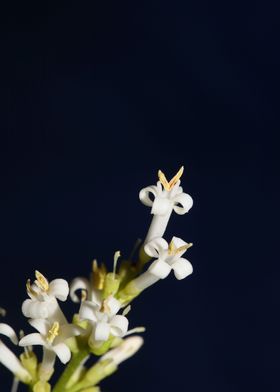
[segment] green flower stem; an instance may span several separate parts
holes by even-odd
[[[89,369],[86,373],[82,380],[66,391],[69,392],[78,392],[86,390],[94,387],[101,381],[112,374],[117,370],[117,366],[109,361],[100,361],[102,362],[98,362]]]
[[[70,379],[81,363],[89,354],[89,350],[84,348],[79,350],[78,352],[73,354],[71,359],[69,363],[55,386],[54,385],[53,392],[65,392],[65,387]]]

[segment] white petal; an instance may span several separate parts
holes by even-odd
[[[72,300],[72,301],[77,303],[80,302],[80,298],[76,295],[76,291],[79,290],[86,290],[88,294],[90,290],[90,285],[88,280],[86,278],[78,277],[71,282],[70,287],[70,296]]]
[[[97,320],[96,314],[95,313],[97,310],[97,308],[95,304],[89,301],[85,301],[83,302],[82,302],[79,313],[81,320],[90,320],[96,322]]]
[[[59,344],[53,346],[53,349],[56,354],[62,363],[65,364],[71,359],[71,352],[67,345],[63,343],[59,343]]]
[[[110,323],[111,327],[111,331],[112,335],[121,337],[125,335],[128,329],[128,319],[124,316],[120,315],[116,315],[111,319]]]
[[[7,336],[16,346],[18,343],[18,341],[17,336],[13,328],[9,326],[10,325],[4,323],[0,323],[0,334]]]
[[[69,286],[67,281],[63,279],[56,279],[52,281],[51,281],[49,285],[48,295],[53,296],[57,298],[62,301],[66,301],[67,298],[69,293]]]
[[[174,206],[173,208],[176,213],[180,215],[182,215],[188,212],[193,205],[193,201],[192,197],[188,194],[184,193],[180,193],[182,194],[177,195],[173,198]]]
[[[0,364],[2,364],[13,373],[22,381],[25,382],[29,382],[31,381],[31,377],[25,368],[23,367],[18,359],[13,352],[0,341]]]
[[[38,333],[34,333],[24,336],[19,342],[19,346],[23,346],[40,345],[45,346],[46,344],[46,343],[42,336]]]
[[[104,355],[101,357],[100,361],[110,360],[117,366],[122,362],[124,361],[135,354],[140,348],[143,345],[144,341],[142,337],[138,336],[134,336],[124,340],[119,346],[109,351]]]
[[[146,244],[144,248],[146,254],[152,257],[158,258],[159,256],[163,251],[168,249],[168,245],[167,241],[162,238],[156,238]]]
[[[61,343],[70,338],[74,336],[77,336],[81,334],[81,333],[85,331],[81,328],[72,324],[61,325],[59,332],[59,335],[57,336],[55,340],[55,344]]]
[[[171,209],[172,211],[172,203],[168,198],[160,197],[156,197],[154,201],[151,213],[155,215],[166,215],[170,210]]]
[[[47,335],[48,332],[51,326],[49,322],[47,320],[43,319],[32,319],[28,320],[30,325],[36,329],[37,331],[43,335]]]
[[[176,249],[181,247],[187,244],[187,242],[186,242],[182,239],[178,237],[173,236],[171,241],[172,241]]]
[[[145,205],[151,207],[153,206],[154,199],[151,199],[151,195],[153,195],[155,199],[157,195],[159,190],[158,190],[157,186],[150,186],[145,188],[144,188],[140,191],[139,196],[140,201]]]
[[[166,261],[171,265],[172,265],[174,261],[180,258],[186,251],[186,249],[184,249],[179,252],[177,251],[175,255],[168,256]],[[174,236],[171,241],[172,241],[174,245],[177,250],[181,247],[188,244],[188,243],[181,239],[182,238],[176,237]]]
[[[191,264],[187,259],[181,258],[180,257],[172,266],[172,267],[174,270],[175,277],[179,280],[183,279],[192,274],[193,270],[193,268]]]
[[[164,261],[159,259],[157,260],[155,260],[151,265],[148,270],[150,273],[161,279],[162,279],[166,278],[169,274],[171,270],[171,266]]]
[[[35,300],[28,299],[23,302],[22,307],[22,313],[23,313],[25,317],[32,318],[47,318],[48,316],[48,310],[46,302],[42,302]]]
[[[109,307],[110,311],[110,315],[114,315],[117,314],[117,313],[121,307],[121,304],[115,297],[111,296],[106,299],[106,305]]]
[[[110,333],[110,325],[107,323],[102,322],[98,322],[96,325],[95,332],[95,340],[98,341],[107,341],[109,337]]]

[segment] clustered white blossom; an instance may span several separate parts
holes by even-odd
[[[37,331],[21,337],[19,341],[15,332],[8,324],[0,323],[0,334],[9,338],[13,344],[24,347],[24,351],[19,358],[0,340],[0,362],[14,374],[15,379],[28,385],[30,391],[39,392],[71,392],[86,391],[97,392],[99,382],[115,371],[119,364],[139,350],[144,340],[139,336],[124,338],[132,333],[145,331],[143,326],[129,330],[129,322],[127,315],[131,308],[130,302],[145,289],[168,276],[173,271],[177,280],[182,280],[193,272],[192,264],[183,256],[192,243],[188,243],[177,237],[173,237],[169,243],[163,238],[168,222],[173,211],[180,215],[187,213],[193,205],[192,197],[184,192],[179,182],[183,172],[183,166],[176,175],[168,182],[164,174],[159,170],[157,184],[140,190],[139,197],[142,203],[150,207],[153,218],[146,237],[140,250],[137,261],[124,260],[117,269],[117,263],[120,256],[119,252],[115,252],[113,272],[108,272],[105,266],[94,261],[92,272],[89,279],[80,277],[75,278],[69,287],[68,282],[63,279],[48,280],[42,273],[36,270],[33,284],[28,278],[26,286],[28,298],[22,302],[22,313],[28,320],[29,325]],[[66,301],[69,294],[74,303],[80,303],[78,311],[69,323],[58,301]],[[56,356],[64,364],[71,363],[53,388],[49,382],[55,368]],[[91,368],[86,369],[85,362],[91,354],[101,357]],[[33,346],[42,346],[42,357],[38,361]],[[4,316],[5,312],[0,307],[0,315]],[[14,382],[13,392],[16,390]]]

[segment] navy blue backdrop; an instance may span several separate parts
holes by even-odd
[[[7,321],[19,329],[27,326],[19,308],[25,296],[25,282],[37,268],[50,278],[63,277],[70,280],[75,276],[88,274],[92,258],[96,257],[110,265],[114,251],[120,249],[124,255],[129,253],[136,238],[145,236],[150,220],[149,210],[138,201],[138,191],[143,187],[155,183],[157,170],[161,168],[170,177],[182,164],[186,167],[182,186],[195,198],[191,212],[183,217],[173,215],[165,237],[176,235],[195,244],[187,255],[194,267],[194,275],[178,283],[172,276],[146,292],[135,301],[131,314],[131,325],[146,325],[146,344],[137,356],[121,366],[119,372],[104,383],[104,391],[159,391],[220,392],[279,391],[279,249],[278,244],[279,156],[277,139],[279,97],[279,14],[276,2],[191,1],[134,1],[36,2],[9,2],[9,8],[1,11],[1,188],[0,219],[1,235],[0,258],[1,268],[0,305],[8,309]],[[9,373],[1,368],[1,391],[8,391],[11,379]]]

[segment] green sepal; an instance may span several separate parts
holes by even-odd
[[[102,344],[102,345],[97,346],[91,345],[89,344],[90,349],[91,353],[92,353],[97,356],[100,356],[106,353],[111,347],[112,343],[114,339],[113,335],[112,337],[111,335],[108,340],[103,343]]]
[[[133,280],[132,280],[116,295],[117,299],[123,304],[127,304],[130,302],[140,294],[141,292],[135,285]]]
[[[51,392],[51,386],[48,382],[42,381],[38,381],[33,387],[33,392]]]
[[[117,292],[119,288],[120,282],[120,278],[118,274],[112,273],[108,273],[105,278],[104,287],[102,293],[103,300],[109,297],[111,295],[115,295]]]
[[[20,360],[25,369],[29,372],[31,376],[33,381],[35,381],[37,377],[37,374],[38,360],[34,352],[32,351],[27,351],[29,352],[25,352],[20,355]]]

